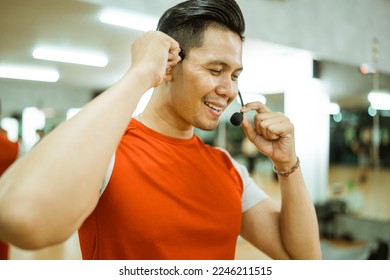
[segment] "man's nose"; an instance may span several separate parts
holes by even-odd
[[[236,97],[238,89],[237,90],[236,82],[232,81],[230,77],[228,78],[224,78],[221,82],[219,86],[217,88],[217,94],[225,96],[229,98],[229,99],[234,98]]]

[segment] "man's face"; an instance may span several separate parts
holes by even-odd
[[[174,78],[171,85],[172,103],[172,110],[176,111],[178,124],[184,127],[188,125],[207,130],[215,129],[218,124],[221,114],[232,101],[236,98],[238,90],[238,77],[242,70],[242,42],[239,36],[233,32],[224,30],[208,29],[205,34],[203,46],[199,48],[194,48],[189,51],[182,63],[181,68],[174,72]]]

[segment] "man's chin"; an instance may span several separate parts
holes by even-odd
[[[215,121],[217,122],[206,122],[208,123],[204,122],[202,123],[197,125],[196,127],[199,129],[206,131],[212,131],[216,129],[219,123],[219,121]]]

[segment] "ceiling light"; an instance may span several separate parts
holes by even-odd
[[[86,51],[84,52],[65,50],[60,49],[42,48],[35,48],[33,52],[33,57],[37,59],[47,60],[54,61],[92,66],[100,67],[104,67],[108,64],[108,60],[106,56],[99,54],[94,54]]]
[[[371,107],[377,110],[390,110],[390,91],[388,90],[372,90],[368,95],[368,99],[371,104]]]
[[[157,26],[158,21],[157,17],[146,14],[136,12],[127,10],[123,10],[114,8],[106,8],[101,12],[99,19],[101,22],[114,25],[128,28],[142,31],[155,30]]]
[[[54,82],[58,81],[59,77],[59,75],[58,71],[54,70],[47,70],[28,67],[8,66],[0,66],[0,77],[4,78],[17,79],[28,80],[48,82]]]

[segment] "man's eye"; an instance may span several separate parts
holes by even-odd
[[[221,70],[211,69],[208,70],[212,73],[212,74],[217,75],[221,73]]]

